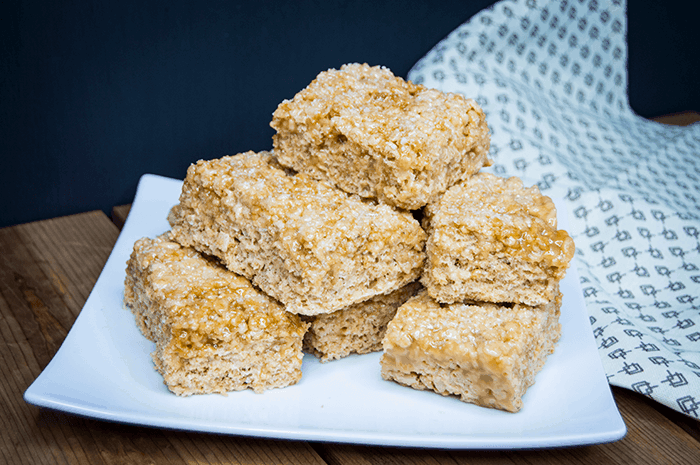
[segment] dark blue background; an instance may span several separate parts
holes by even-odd
[[[23,222],[98,209],[109,213],[112,206],[131,202],[140,176],[146,172],[182,178],[188,165],[201,158],[213,158],[248,150],[271,149],[271,114],[282,99],[291,97],[323,70],[353,61],[385,65],[404,78],[411,66],[450,31],[493,1],[363,1],[179,1],[3,1],[0,12],[0,157],[0,227]],[[645,0],[631,0],[628,6],[629,64],[629,96],[634,109],[644,117],[691,109],[700,110],[697,88],[698,54],[691,46],[698,43],[697,21],[674,3]]]

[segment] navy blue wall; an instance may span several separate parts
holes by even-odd
[[[271,148],[270,116],[282,98],[290,98],[323,70],[354,61],[385,65],[401,76],[440,39],[492,1],[378,1],[196,1],[72,1],[4,0],[0,8],[0,157],[0,227],[18,223],[96,209],[109,213],[112,206],[131,202],[140,174],[151,173],[182,178],[188,165],[198,159]],[[698,42],[687,15],[676,13],[672,5],[657,12],[635,7],[664,2],[630,0],[630,98],[635,109],[645,116],[689,109],[700,110],[695,84],[698,70],[696,52],[689,45]],[[663,47],[662,40],[673,40],[671,52]],[[683,43],[683,34],[691,33],[693,42]],[[672,25],[683,26],[675,34]]]

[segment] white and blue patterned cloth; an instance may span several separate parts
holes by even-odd
[[[626,2],[595,0],[557,1],[504,0],[481,12],[451,33],[414,66],[407,77],[414,82],[473,98],[484,108],[492,134],[492,167],[485,169],[501,176],[519,176],[528,185],[537,184],[545,195],[566,199],[571,234],[577,246],[576,261],[591,325],[610,384],[631,389],[696,419],[700,416],[700,123],[685,127],[666,126],[635,116],[627,100]]]

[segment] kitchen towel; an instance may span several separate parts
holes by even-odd
[[[565,199],[571,234],[577,246],[575,259],[594,336],[610,384],[631,389],[698,420],[700,413],[700,123],[685,127],[666,126],[635,115],[627,100],[626,47],[626,2],[589,0],[564,1],[504,0],[474,16],[439,43],[411,69],[407,77],[414,82],[475,99],[484,109],[492,134],[491,157],[495,164],[485,170],[503,176],[518,176],[528,185],[537,184],[544,194]]]

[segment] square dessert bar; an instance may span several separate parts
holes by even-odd
[[[487,173],[477,173],[469,179],[450,188],[441,198],[424,209],[423,224],[429,235],[426,250],[428,258],[422,280],[430,295],[438,301],[448,303],[469,300],[493,302],[510,302],[537,305],[545,304],[554,298],[558,281],[563,278],[574,253],[574,243],[566,231],[557,229],[556,209],[551,199],[541,194],[538,187],[524,188],[521,180],[515,177],[506,179]]]
[[[271,126],[277,131],[273,138],[274,151],[281,164],[333,184],[349,193],[357,194],[364,198],[374,198],[393,206],[411,210],[420,208],[437,197],[454,183],[491,164],[488,156],[490,137],[483,111],[474,100],[413,84],[393,75],[388,68],[364,64],[348,64],[338,70],[332,69],[321,73],[291,100],[284,100],[274,112]]]
[[[401,307],[388,327],[383,343],[384,351],[381,360],[381,377],[420,390],[431,390],[443,395],[456,395],[462,401],[486,407],[515,412],[522,408],[522,397],[535,380],[535,376],[542,368],[548,355],[552,353],[561,331],[559,320],[561,297],[559,293],[551,302],[535,307],[518,304],[466,303],[442,304],[434,300],[424,291]]]
[[[227,268],[248,278],[263,291],[283,303],[288,312],[311,315],[333,312],[378,295],[393,291],[417,279],[420,275],[425,257],[424,248],[426,235],[411,213],[373,202],[362,200],[302,174],[292,174],[285,171],[268,152],[246,153],[209,161],[201,161],[189,167],[178,205],[169,214],[173,240],[221,259]]]
[[[376,296],[368,300],[337,311],[329,314],[323,314],[312,316],[302,316],[302,321],[310,322],[310,326],[304,338],[304,349],[314,354],[323,362],[339,359],[354,353],[363,354],[382,350],[382,343],[388,324],[395,315],[398,308],[422,288],[418,280],[388,294]]]
[[[289,386],[299,381],[301,377],[303,335],[308,327],[298,316],[286,312],[281,305],[253,287],[248,280],[233,273],[189,247],[183,247],[162,235],[155,239],[144,238],[137,241],[127,265],[124,302],[133,313],[143,334],[157,346],[152,358],[167,387],[175,394],[183,396],[207,393],[223,393],[250,388],[256,392]]]

